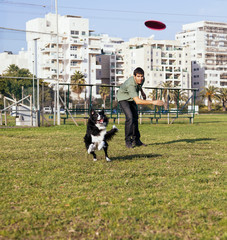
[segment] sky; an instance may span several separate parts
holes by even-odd
[[[57,0],[58,12],[61,15],[74,15],[89,19],[90,30],[94,30],[96,34],[105,33],[113,37],[118,37],[126,41],[134,37],[150,37],[152,34],[156,40],[171,40],[175,39],[175,34],[182,31],[182,25],[200,21],[204,21],[227,22],[227,0],[192,0],[188,1],[176,0],[142,0],[138,1],[128,0],[116,0],[112,1],[104,0]],[[26,39],[25,32],[21,31],[7,30],[3,28],[26,30],[26,21],[36,18],[42,18],[49,12],[55,13],[55,0],[0,0],[0,53],[6,51],[11,51],[16,54],[22,49],[26,49]],[[167,27],[162,31],[156,31],[146,28],[144,22],[148,20],[157,20],[165,23]]]

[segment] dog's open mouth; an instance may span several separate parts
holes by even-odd
[[[101,124],[104,122],[104,119],[101,119],[96,121]]]

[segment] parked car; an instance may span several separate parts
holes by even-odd
[[[60,110],[60,114],[66,114],[66,111],[65,110],[61,108]]]
[[[66,110],[62,108],[60,108],[60,114],[66,114]],[[56,113],[57,115],[57,111],[56,109]]]
[[[51,107],[44,107],[43,110],[44,113],[51,114],[52,112],[52,111]]]

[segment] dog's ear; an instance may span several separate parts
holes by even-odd
[[[104,115],[104,108],[103,108],[100,113],[103,115]]]
[[[95,114],[95,110],[92,108],[91,107],[90,114],[90,115],[94,115]]]

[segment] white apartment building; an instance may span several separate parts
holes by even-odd
[[[164,82],[171,82],[173,86],[180,86],[183,88],[191,88],[191,65],[189,49],[188,47],[182,47],[179,41],[173,40],[154,40],[152,36],[149,38],[133,38],[126,42],[121,45],[121,49],[118,50],[117,57],[121,62],[123,58],[122,67],[122,75],[118,83],[120,84],[133,74],[134,68],[140,67],[144,69],[145,73],[145,78],[146,80],[144,86],[147,87],[155,87],[159,86]]]
[[[207,87],[210,85],[217,87],[227,87],[227,23],[214,22],[208,21],[199,22],[183,25],[183,32],[176,34],[176,40],[180,41],[183,46],[189,46],[190,50],[192,65],[192,87],[200,88],[200,91],[203,87]]]
[[[101,82],[96,77],[96,69],[100,68],[100,66],[96,65],[96,55],[101,53],[100,36],[94,35],[92,30],[89,29],[89,20],[81,17],[68,15],[64,16],[58,15],[58,52],[57,49],[57,35],[56,14],[49,13],[43,18],[32,19],[26,23],[26,30],[28,31],[26,36],[30,62],[30,72],[33,69],[32,64],[33,61],[37,62],[37,76],[46,79],[57,79],[57,56],[59,60],[59,78],[60,82],[70,83],[71,77],[76,71],[81,71],[85,76],[86,84],[96,84]],[[93,89],[92,95],[97,98],[96,89],[94,86]]]
[[[18,54],[13,54],[12,52],[8,51],[6,51],[2,53],[0,53],[0,74],[2,74],[7,70],[10,65],[14,64],[18,66],[20,68],[28,68],[28,52],[22,49]]]

